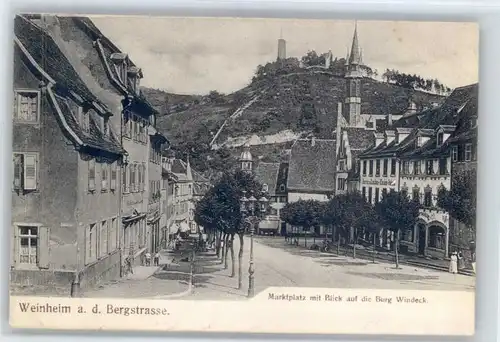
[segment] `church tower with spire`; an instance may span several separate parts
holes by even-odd
[[[349,123],[349,126],[355,127],[361,124],[360,116],[361,114],[361,81],[363,77],[360,68],[362,64],[362,55],[358,40],[357,28],[357,24],[356,22],[351,49],[346,58],[345,71],[346,84],[345,101],[345,116]]]

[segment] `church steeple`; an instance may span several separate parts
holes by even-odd
[[[355,27],[351,48],[351,52],[349,58],[349,64],[353,65],[357,65],[361,64],[361,51],[359,46],[357,28],[357,20],[355,23]]]
[[[358,40],[357,23],[356,21],[355,25],[351,48],[350,52],[347,59],[345,76],[346,80],[345,107],[344,115],[348,121],[350,126],[357,126],[361,124],[360,120],[361,110],[361,84],[362,74],[359,66],[362,64],[362,55]]]

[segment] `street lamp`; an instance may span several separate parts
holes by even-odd
[[[268,200],[264,195],[260,199],[256,199],[253,195],[249,199],[245,195],[246,191],[243,191],[243,195],[240,201],[240,210],[244,219],[248,219],[250,223],[250,246],[249,275],[248,297],[254,297],[254,275],[255,271],[254,267],[253,246],[253,239],[255,230],[255,226],[266,213],[268,208]]]

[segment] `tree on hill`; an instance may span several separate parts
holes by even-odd
[[[219,91],[213,90],[209,92],[208,97],[209,101],[212,103],[220,104],[225,102],[224,95],[224,94],[217,92]]]
[[[476,190],[477,178],[477,173],[475,169],[465,170],[454,175],[453,177],[451,191],[441,187],[438,192],[438,206],[447,211],[452,217],[466,225],[467,232],[452,232],[457,236],[460,247],[469,248],[471,240],[474,240],[476,232],[476,206],[477,194]]]
[[[418,198],[414,199],[410,199],[406,191],[398,192],[392,190],[389,192],[384,192],[381,201],[376,204],[375,208],[384,225],[395,234],[395,240],[394,244],[396,268],[399,268],[399,249],[400,233],[401,229],[405,229],[414,226],[419,215],[419,210],[421,206]]]
[[[306,55],[302,57],[301,62],[302,60],[303,65],[308,66],[324,66],[326,61],[325,56],[324,54],[320,55],[318,55],[316,51],[312,50],[313,51],[309,51]]]

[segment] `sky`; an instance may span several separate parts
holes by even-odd
[[[275,60],[277,56],[277,41],[281,35],[286,41],[287,57],[301,57],[312,49],[322,54],[331,50],[334,57],[345,57],[352,40],[355,22],[341,20],[272,19],[180,17],[146,17],[90,16],[96,26],[124,52],[128,54],[132,61],[144,71],[141,85],[179,94],[205,94],[212,90],[227,93],[233,92],[249,84],[257,66]],[[396,69],[402,72],[420,75],[425,78],[436,78],[451,88],[478,82],[478,26],[473,23],[372,21],[357,21],[358,35],[364,63],[382,74],[385,69]]]

